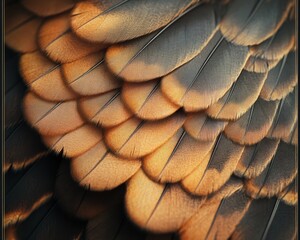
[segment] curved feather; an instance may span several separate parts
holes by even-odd
[[[270,60],[280,59],[284,57],[292,48],[295,42],[295,22],[290,20],[287,20],[274,35],[260,44],[251,47],[251,55],[254,56]]]
[[[182,240],[193,239],[205,240],[216,239],[228,239],[234,230],[236,226],[242,218],[247,210],[250,203],[250,199],[242,192],[238,191],[231,196],[218,202],[214,203],[206,202],[191,219],[180,229],[180,235]]]
[[[199,141],[194,139],[186,132],[182,129],[179,129],[176,134],[160,147],[148,155],[144,157],[143,162],[143,169],[148,176],[155,181],[163,183],[169,182],[173,183],[181,180],[189,174],[202,160],[207,154],[214,145],[214,141],[207,142],[203,141]]]
[[[271,161],[261,174],[258,177],[248,180],[246,184],[247,193],[253,198],[266,197],[270,197],[275,195],[279,193],[292,182],[295,177],[297,172],[295,158],[295,146],[285,143],[281,141],[278,147],[275,155]]]
[[[228,40],[240,45],[244,45],[246,46],[259,44],[268,38],[275,34],[287,17],[290,10],[294,2],[290,0],[286,1],[277,0],[271,1],[255,0],[251,0],[244,3],[238,0],[235,0],[230,3],[227,11],[224,17],[221,22],[220,27],[222,33]]]
[[[244,147],[234,143],[222,134],[218,138],[213,148],[206,156],[202,161],[181,183],[184,188],[189,192],[196,195],[207,195],[214,192],[218,190],[225,184],[232,174],[235,169],[244,149]]]
[[[189,113],[186,120],[184,124],[184,129],[194,138],[201,141],[211,141],[215,140],[220,133],[224,130],[227,124],[227,121],[217,120],[213,119],[209,117],[203,112],[199,112],[197,113]]]
[[[184,107],[186,111],[196,111],[206,108],[223,96],[226,92],[237,79],[245,63],[248,52],[247,47],[236,46],[226,41],[218,30],[201,52],[194,59],[182,66],[163,78],[161,86],[163,93],[173,102]]]
[[[181,112],[177,112],[169,117],[161,120],[155,121],[142,121],[136,118],[132,118],[121,124],[115,127],[105,130],[105,140],[109,148],[116,154],[126,158],[139,158],[151,153],[163,144],[174,135],[179,128],[183,125],[185,119],[185,115]]]
[[[73,10],[72,27],[76,34],[82,38],[95,42],[114,43],[132,39],[148,34],[164,26],[187,9],[190,6],[199,1],[193,0],[182,1],[178,0],[167,0],[163,2],[152,0],[135,0],[131,1],[125,0],[115,0],[111,2],[107,1],[97,2],[97,4],[84,2],[76,5],[75,9]]]
[[[38,38],[38,42],[41,49],[43,51],[54,61],[63,63],[70,62],[77,60],[101,49],[102,47],[101,45],[97,45],[87,42],[85,42],[77,37],[74,33],[71,32],[69,14],[65,13],[60,15],[49,18],[45,21],[39,30]]]
[[[46,17],[64,12],[70,9],[74,6],[75,2],[74,0],[53,0],[49,1],[29,0],[21,0],[21,4],[27,9],[35,14],[39,16]]]
[[[82,119],[77,110],[77,106],[76,101],[58,102],[50,102],[43,100],[39,98],[30,91],[25,97],[23,102],[24,114],[26,119],[30,124],[32,126],[37,129],[40,134],[50,136],[61,135],[71,131],[79,127],[84,124]]]
[[[274,140],[266,138],[263,139],[263,140],[254,145],[248,146],[246,146],[234,172],[235,175],[249,179],[256,177],[262,173],[262,172],[267,166],[275,155],[280,141],[278,140]]]
[[[281,99],[293,90],[297,83],[297,74],[295,68],[295,52],[291,52],[282,59],[275,68],[269,71],[268,75],[261,92],[260,97],[266,100],[276,100]]]
[[[114,90],[114,91],[91,97],[83,98],[78,101],[78,109],[83,116],[90,121],[105,128],[113,127],[122,123],[129,119],[133,115],[124,105],[120,95],[120,90]]]
[[[113,73],[123,78],[127,81],[134,82],[139,82],[154,79],[165,75],[192,59],[201,51],[208,41],[215,30],[216,26],[213,9],[209,6],[199,6],[184,13],[178,17],[161,30],[140,38],[124,43],[114,45],[107,50],[106,57],[107,64]],[[183,47],[186,51],[180,51]]]
[[[69,160],[65,159],[62,162],[56,176],[55,187],[55,196],[58,202],[59,206],[63,208],[67,212],[71,215],[81,219],[87,220],[91,219],[104,212],[108,208],[113,207],[120,203],[124,190],[120,188],[107,192],[99,192],[91,191],[89,185],[86,189],[81,187],[71,178],[70,171],[70,167]]]
[[[125,198],[125,203],[127,212],[131,220],[143,228],[158,233],[170,232],[178,230],[185,221],[198,211],[204,201],[204,198],[195,197],[184,192],[180,186],[176,184],[166,185],[161,185],[152,181],[140,170],[132,177],[128,183]]]
[[[223,119],[233,120],[238,118],[246,112],[255,102],[259,96],[263,85],[267,76],[266,74],[250,72],[243,70],[237,80],[227,92],[224,96],[215,103],[210,106],[206,111],[209,116],[214,118]]]
[[[240,144],[244,144],[249,145],[254,144],[262,140],[267,134],[272,124],[273,120],[275,116],[278,105],[278,101],[265,101],[260,98],[258,98],[254,105],[239,119],[229,123],[226,127],[224,131],[227,137],[236,142]]]
[[[119,80],[109,72],[104,62],[104,52],[96,52],[70,63],[62,64],[62,70],[64,77],[64,79],[68,85],[70,87],[77,93],[84,96],[99,94],[113,90],[121,86],[121,84]]]
[[[6,7],[5,22],[5,44],[11,48],[19,52],[25,53],[35,51],[38,47],[36,41],[36,37],[39,28],[42,22],[42,19],[33,15],[33,14],[24,9],[18,4],[14,4]]]
[[[278,194],[278,198],[282,199],[286,204],[291,205],[296,205],[298,201],[298,190],[297,186],[298,180],[298,173],[295,178],[282,192]]]
[[[59,161],[53,161],[54,155],[49,155],[41,159],[33,164],[6,194],[5,199],[6,204],[5,207],[5,215],[4,222],[5,226],[10,225],[17,222],[25,219],[36,209],[49,199],[53,195],[55,179],[55,174],[58,168]]]
[[[290,132],[289,136],[286,137],[282,139],[284,141],[291,144],[296,145],[298,144],[298,117],[294,124]]]
[[[110,152],[102,141],[100,142],[83,154],[71,160],[71,173],[74,179],[82,186],[88,186],[90,189],[98,191],[109,190],[115,188],[128,180],[133,175],[140,169],[141,163],[139,160],[129,159],[123,159],[116,156]]]
[[[62,101],[75,99],[76,95],[64,84],[63,77],[61,73],[61,68],[60,64],[55,63],[51,61],[39,51],[34,52],[25,54],[21,56],[20,61],[20,72],[24,81],[32,92],[33,92],[41,98],[50,101]]]
[[[75,157],[80,155],[84,153],[94,146],[102,139],[102,135],[100,129],[88,124],[85,124],[75,130],[69,132],[62,135],[54,136],[43,136],[43,140],[46,145],[51,149],[58,153],[62,151],[68,157]]]
[[[180,108],[168,100],[162,93],[160,87],[160,80],[153,80],[155,81],[150,81],[142,83],[124,83],[122,90],[122,99],[128,108],[136,115],[141,119],[150,120],[155,120],[162,119],[169,116],[175,112]]]

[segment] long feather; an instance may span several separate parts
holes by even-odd
[[[196,111],[206,108],[223,96],[237,79],[246,61],[248,52],[247,47],[236,46],[226,41],[218,30],[200,53],[192,60],[174,71],[162,79],[162,91],[170,100],[179,105],[184,107],[186,111]]]
[[[38,48],[36,40],[36,36],[39,28],[42,22],[42,19],[33,15],[33,14],[24,9],[18,4],[14,4],[7,7],[5,17],[5,41],[6,45],[15,50],[22,53],[31,52]]]
[[[80,155],[87,151],[98,143],[102,138],[101,130],[92,125],[85,124],[75,130],[69,132],[62,135],[50,136],[42,136],[44,142],[48,147],[56,152],[60,153],[62,150],[64,155],[68,157],[75,157]]]
[[[265,137],[266,137],[275,116],[278,105],[278,101],[265,101],[259,98],[252,107],[240,118],[234,121],[229,123],[226,127],[224,131],[227,137],[236,142],[240,144],[244,144],[249,145],[254,144],[260,141]]]
[[[244,3],[238,0],[235,0],[230,3],[227,11],[224,17],[221,22],[220,27],[222,33],[228,40],[240,45],[246,45],[244,46],[259,44],[265,40],[273,35],[280,27],[287,17],[290,9],[292,7],[293,1],[290,0],[286,1],[277,0],[271,1],[255,0],[251,0]]]
[[[205,240],[218,239],[228,239],[234,230],[236,226],[240,221],[244,215],[250,203],[250,199],[242,192],[238,191],[231,196],[218,202],[214,203],[206,202],[198,211],[180,230],[180,235],[182,240],[193,239]]]
[[[27,218],[31,213],[33,211],[40,206],[45,202],[53,195],[55,179],[55,174],[58,168],[59,161],[54,161],[53,158],[55,158],[52,154],[34,163],[15,184],[6,195],[5,198],[6,205],[5,206],[5,213],[4,224],[7,225],[21,221]]]
[[[269,101],[270,100],[276,100],[281,99],[293,90],[297,83],[297,74],[295,68],[295,52],[291,52],[281,60],[275,68],[270,71],[262,89],[260,96],[264,99]]]
[[[259,96],[267,75],[266,74],[250,72],[243,70],[237,80],[222,98],[212,105],[207,109],[207,114],[213,118],[233,120],[238,118],[246,112],[255,102]]]
[[[64,77],[64,79],[70,88],[79,94],[85,96],[98,94],[110,91],[120,87],[121,84],[119,80],[109,72],[105,64],[104,59],[104,52],[97,52],[70,63],[62,64],[62,70]]]
[[[159,148],[148,155],[143,159],[143,168],[145,172],[149,177],[155,181],[163,183],[169,182],[173,183],[178,182],[188,175],[195,167],[199,165],[202,160],[207,154],[214,145],[214,141],[207,142],[203,141],[199,141],[194,139],[186,132],[182,129],[179,129],[175,135]]]
[[[247,192],[250,196],[254,198],[265,197],[271,197],[276,195],[279,193],[292,182],[295,177],[297,173],[295,158],[295,146],[285,143],[281,141],[278,147],[275,155],[271,161],[261,174],[257,177],[249,180],[246,182],[246,186]]]
[[[198,195],[206,195],[215,192],[221,188],[225,184],[232,174],[235,169],[238,162],[242,154],[244,147],[234,143],[221,134],[218,138],[213,148],[210,152],[195,169],[192,173],[187,176],[181,183],[186,190],[193,194]]]
[[[184,129],[194,138],[201,141],[211,141],[215,140],[220,133],[224,130],[228,122],[226,121],[219,120],[210,118],[210,117],[206,115],[207,114],[203,112],[199,112],[197,113],[189,113],[186,120],[184,124]]]
[[[165,118],[169,116],[175,112],[180,108],[168,100],[162,93],[160,86],[160,80],[153,80],[155,81],[150,81],[142,83],[125,83],[122,87],[122,99],[128,108],[137,116],[142,119],[149,120],[156,120]]]
[[[112,43],[121,42],[146,35],[166,25],[192,5],[198,2],[197,0],[189,0],[185,1],[175,0],[166,0],[163,2],[152,0],[115,0],[113,1],[103,1],[96,4],[84,2],[76,5],[75,9],[73,10],[72,27],[76,34],[81,37],[90,41],[97,42]]]
[[[76,94],[67,87],[64,83],[63,77],[61,73],[61,68],[60,64],[55,63],[51,61],[39,51],[34,52],[25,54],[21,56],[20,61],[20,72],[24,81],[32,92],[33,92],[41,98],[50,101],[60,101],[71,100],[76,98]]]
[[[174,135],[179,128],[183,125],[185,119],[185,115],[181,112],[177,112],[169,117],[161,120],[155,121],[142,121],[139,119],[134,117],[119,125],[115,127],[105,130],[105,139],[106,143],[110,149],[118,155],[127,158],[139,158],[151,153],[163,144]]]
[[[30,92],[25,96],[23,105],[25,118],[30,124],[32,126],[37,129],[40,134],[50,136],[61,135],[68,132],[74,130],[83,125],[84,121],[77,111],[77,105],[76,101],[58,102],[49,102],[41,99],[31,92]]]
[[[79,59],[97,51],[102,48],[102,46],[93,44],[82,40],[78,38],[75,34],[71,32],[69,20],[69,12],[64,14],[58,15],[47,19],[43,24],[39,30],[38,38],[38,42],[40,47],[53,61],[62,63],[71,62]]]
[[[235,175],[249,179],[256,177],[265,169],[275,155],[280,141],[278,140],[274,140],[266,138],[265,138],[258,143],[250,146],[246,146],[234,172]]]
[[[123,102],[120,96],[120,90],[116,90],[107,93],[91,97],[83,98],[78,101],[78,111],[87,119],[91,122],[95,124],[99,125],[105,128],[112,127],[116,126],[124,122],[134,115],[125,107]]]
[[[213,9],[208,6],[200,6],[188,11],[181,15],[161,30],[147,36],[121,44],[114,45],[108,49],[106,56],[106,60],[109,67],[115,74],[131,82],[139,82],[154,79],[165,75],[192,59],[201,51],[208,41],[215,30],[216,26]],[[180,51],[183,47],[186,51]]]
[[[120,158],[116,156],[110,152],[102,141],[100,142],[83,154],[71,160],[71,173],[74,179],[82,186],[88,187],[93,190],[98,191],[109,190],[115,188],[125,182],[131,177],[140,169],[141,163],[139,160],[131,159],[126,159]]]
[[[125,203],[127,212],[131,220],[132,220],[143,228],[154,232],[161,233],[170,232],[178,230],[185,221],[189,219],[192,215],[198,211],[204,201],[204,199],[187,194],[178,184],[162,185],[156,183],[152,181],[140,170],[132,177],[128,183],[127,190],[125,197]]]
[[[29,0],[21,0],[21,4],[27,9],[35,14],[39,16],[46,17],[53,15],[55,15],[61,13],[70,9],[74,6],[75,2],[74,0],[53,0],[49,1]]]

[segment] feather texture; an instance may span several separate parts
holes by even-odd
[[[160,86],[160,80],[153,80],[155,81],[150,81],[142,83],[125,83],[122,88],[122,99],[128,108],[137,116],[142,119],[151,120],[155,120],[162,119],[169,116],[175,112],[180,108],[168,100],[162,93]]]
[[[295,52],[291,52],[281,60],[275,68],[270,71],[262,89],[260,96],[264,99],[269,101],[270,100],[276,100],[281,99],[293,90],[297,83],[297,77],[295,67]]]
[[[234,45],[226,41],[218,31],[200,53],[194,59],[163,78],[161,87],[163,92],[170,100],[179,105],[184,107],[186,111],[196,111],[206,108],[223,96],[226,92],[237,79],[245,63],[248,52],[247,48]]]
[[[75,157],[80,155],[87,151],[95,145],[102,139],[102,135],[100,130],[92,125],[86,124],[80,127],[75,130],[69,132],[62,135],[50,136],[43,136],[43,140],[46,145],[51,149],[52,149],[58,153],[62,151],[68,157]],[[84,142],[81,140],[84,139]]]
[[[41,99],[31,92],[30,92],[25,96],[23,105],[24,109],[24,114],[26,119],[30,124],[32,126],[37,129],[40,134],[50,136],[61,135],[67,133],[79,127],[84,123],[82,119],[77,110],[77,106],[76,101],[58,102],[49,102]]]
[[[297,171],[295,164],[296,164],[295,159],[295,146],[285,143],[281,141],[278,147],[275,155],[271,161],[261,174],[258,177],[248,180],[246,184],[247,192],[250,196],[254,198],[263,197],[270,197],[275,195],[280,192],[292,182],[296,175]]]
[[[280,60],[270,60],[262,58],[258,56],[249,56],[249,57],[244,67],[244,69],[250,72],[262,73],[266,73],[277,65]]]
[[[213,9],[208,6],[200,6],[186,12],[165,27],[161,30],[141,38],[124,43],[115,45],[109,48],[106,54],[106,60],[109,67],[115,74],[123,78],[127,81],[138,82],[154,79],[165,75],[195,57],[204,47],[215,30],[216,26]],[[186,51],[181,51],[183,46]]]
[[[141,162],[138,160],[123,159],[116,156],[110,152],[102,141],[100,142],[83,154],[71,160],[71,173],[74,179],[82,186],[88,186],[90,189],[98,191],[102,190],[109,190],[114,188],[120,185],[125,182],[137,172],[141,166]]]
[[[250,146],[246,146],[234,172],[236,176],[243,177],[249,179],[256,177],[262,173],[262,172],[267,166],[275,155],[280,141],[278,140],[274,140],[266,138],[265,138],[258,143]]]
[[[39,16],[45,17],[58,14],[68,10],[72,8],[74,5],[74,0],[54,0],[48,1],[28,0],[21,0],[21,4],[27,9],[35,14]]]
[[[272,124],[278,105],[278,101],[265,101],[259,98],[255,103],[242,117],[235,121],[229,123],[226,127],[224,131],[227,137],[236,142],[240,144],[244,144],[248,145],[254,144],[262,140],[267,134]]]
[[[292,7],[293,1],[286,1],[276,0],[272,1],[252,0],[249,1],[245,4],[240,1],[235,0],[230,3],[227,11],[224,17],[221,22],[220,27],[222,33],[228,40],[240,45],[245,45],[245,46],[258,44],[262,42],[273,35],[280,27],[284,21],[287,17],[290,9]],[[267,18],[264,16],[268,16]]]
[[[285,188],[282,192],[278,194],[278,198],[282,199],[286,204],[291,205],[296,205],[298,201],[298,190],[297,186],[298,182],[298,173],[292,183],[290,183],[290,185]]]
[[[124,194],[123,188],[118,188],[112,191],[106,192],[98,192],[92,191],[88,188],[83,188],[78,185],[71,177],[70,172],[69,160],[65,159],[61,163],[60,167],[57,173],[55,185],[55,196],[60,206],[61,207],[70,214],[81,219],[91,219],[104,212],[106,208],[114,207],[115,205],[119,204],[122,198],[123,192]]]
[[[192,196],[183,191],[179,185],[171,184],[173,185],[161,185],[151,181],[140,169],[128,183],[127,190],[125,197],[126,210],[131,220],[132,220],[140,226],[148,230],[159,233],[175,231],[179,229],[181,225],[197,211],[204,201],[204,199]]]
[[[92,43],[85,42],[78,38],[75,34],[71,32],[70,27],[69,18],[69,14],[65,13],[48,19],[44,22],[39,31],[38,38],[38,42],[40,47],[53,61],[62,63],[71,62],[77,60],[101,49],[102,46],[92,44]]]
[[[24,81],[32,92],[33,92],[41,98],[50,101],[62,101],[75,99],[76,95],[64,84],[63,77],[61,73],[61,66],[51,61],[39,51],[34,52],[25,54],[21,56],[20,61],[20,72]]]
[[[236,144],[231,141],[222,134],[218,138],[213,148],[195,169],[192,173],[187,176],[181,183],[184,188],[191,193],[197,195],[207,195],[218,190],[225,184],[232,174],[235,169],[238,162],[242,154],[244,147]]]
[[[113,43],[120,42],[146,35],[168,24],[173,19],[179,15],[197,1],[193,0],[182,1],[178,0],[167,0],[163,2],[152,0],[135,0],[131,1],[125,0],[115,0],[110,2],[108,1],[97,2],[97,4],[89,3],[86,2],[78,4],[73,11],[72,23],[72,27],[76,34],[85,39],[95,42]],[[139,22],[138,25],[135,23]]]
[[[70,63],[62,64],[62,71],[67,84],[77,93],[84,96],[93,95],[102,93],[110,91],[120,87],[120,81],[109,72],[104,62],[104,52],[97,52]]]
[[[202,160],[207,154],[214,145],[214,141],[207,142],[203,141],[198,141],[194,139],[186,132],[181,128],[177,133],[164,144],[156,150],[150,154],[144,157],[143,164],[143,168],[145,172],[149,177],[155,181],[164,183],[165,182],[177,182],[181,180],[189,174]]]
[[[216,239],[228,239],[234,230],[236,226],[242,218],[246,211],[249,205],[250,200],[244,193],[240,191],[233,194],[233,195],[218,202],[214,203],[206,202],[199,210],[180,230],[180,235],[182,240],[193,239],[205,240]]]
[[[49,199],[53,195],[55,178],[55,174],[58,168],[58,161],[53,161],[54,155],[50,155],[34,163],[24,174],[6,194],[5,199],[6,204],[5,207],[5,215],[4,222],[5,226],[10,225],[17,222],[25,219],[36,209]]]
[[[261,91],[263,85],[266,78],[266,74],[250,72],[243,70],[237,80],[222,98],[212,105],[207,109],[207,114],[213,118],[233,120],[238,118],[242,115],[254,104],[258,97]]]
[[[78,101],[78,107],[81,114],[87,119],[95,124],[99,125],[105,128],[112,127],[120,124],[129,119],[133,114],[125,107],[123,102],[121,99],[119,90],[115,90],[107,93],[91,97],[83,98]]]
[[[184,124],[184,129],[194,138],[201,141],[211,141],[215,140],[220,133],[224,130],[227,124],[227,121],[217,120],[213,119],[209,117],[203,112],[199,112],[197,113],[189,113],[186,120]]]
[[[6,11],[5,18],[5,41],[6,45],[15,50],[22,53],[34,51],[38,48],[36,41],[36,37],[39,28],[42,22],[42,19],[35,16],[31,13],[27,11],[17,4],[12,5],[8,6]]]
[[[127,158],[137,158],[142,157],[152,152],[163,144],[174,135],[179,128],[183,125],[185,118],[184,114],[180,112],[174,114],[167,118],[160,120],[151,122],[146,121],[142,121],[136,118],[132,118],[121,124],[115,127],[105,130],[105,140],[110,149],[118,155]]]

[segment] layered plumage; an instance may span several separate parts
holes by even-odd
[[[298,122],[297,117],[297,73],[295,69],[295,10],[293,1],[273,1],[253,0],[243,3],[237,0],[224,1],[178,0],[159,1],[147,0],[115,1],[95,0],[77,2],[70,0],[53,1],[43,4],[34,0],[24,0],[7,4],[6,45],[20,53],[19,70],[25,84],[9,69],[16,69],[16,56],[7,62],[6,89],[6,152],[5,167],[7,182],[6,239],[171,239],[178,238],[186,240],[207,239],[293,239],[296,233],[293,218],[297,195],[296,151]],[[63,235],[57,234],[65,229]]]

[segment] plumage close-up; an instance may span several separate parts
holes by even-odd
[[[297,215],[298,187],[298,139],[297,4],[295,0],[49,0],[5,0],[5,155],[3,170],[5,177],[5,203],[4,224],[6,240],[189,240],[298,240]]]

